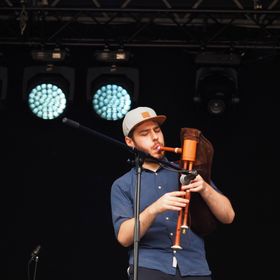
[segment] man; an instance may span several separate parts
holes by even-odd
[[[139,239],[138,280],[188,279],[211,280],[211,273],[206,258],[203,238],[189,228],[186,234],[182,235],[181,242],[182,250],[172,250],[178,215],[178,211],[187,206],[186,191],[199,193],[217,220],[225,224],[232,223],[235,213],[228,198],[219,191],[216,187],[209,184],[199,175],[187,185],[183,185],[179,191],[178,182],[178,173],[159,162],[145,158],[142,168],[141,182],[139,226]],[[160,147],[165,145],[161,126],[166,119],[165,115],[157,115],[153,109],[148,107],[139,107],[128,112],[123,121],[123,132],[126,144],[155,158],[167,160]],[[114,181],[111,191],[112,218],[116,237],[120,244],[129,248],[129,271],[130,279],[133,279],[133,266],[134,220],[134,214],[136,178],[136,169],[132,168],[127,173]]]

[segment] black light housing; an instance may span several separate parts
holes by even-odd
[[[239,103],[238,86],[238,79],[237,70],[232,67],[215,67],[211,66],[209,67],[201,67],[197,69],[196,73],[196,77],[195,94],[193,98],[194,102],[202,104],[206,108],[210,114],[215,115],[220,115],[222,114],[233,105]]]
[[[105,48],[104,50],[98,50],[94,52],[94,56],[95,60],[100,62],[107,63],[119,63],[126,62],[130,60],[132,55],[131,54],[129,51],[121,49],[116,50],[112,50],[114,51]]]
[[[8,75],[8,71],[6,67],[0,66],[0,100],[5,100],[7,95],[7,89]]]
[[[61,50],[60,48],[53,48],[55,49],[45,50],[32,50],[31,52],[31,56],[34,61],[50,62],[54,62],[63,61],[65,60],[67,54],[65,50]]]
[[[57,118],[64,113],[69,102],[73,101],[75,80],[75,71],[72,67],[56,66],[50,64],[42,66],[32,66],[24,68],[23,79],[23,98],[28,104],[29,108],[33,114],[40,118],[48,120]]]
[[[90,103],[93,110],[97,115],[103,119],[115,121],[123,118],[127,111],[137,103],[139,91],[139,74],[138,69],[130,67],[122,67],[114,65],[109,67],[96,67],[88,69],[87,78],[87,99]]]

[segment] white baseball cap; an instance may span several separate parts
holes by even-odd
[[[166,119],[167,117],[164,115],[157,115],[155,111],[152,109],[148,107],[137,107],[137,108],[130,110],[125,116],[122,124],[123,132],[124,136],[127,136],[133,128],[145,121],[150,120],[155,121],[161,125]]]

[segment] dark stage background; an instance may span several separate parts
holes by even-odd
[[[128,170],[127,160],[131,155],[117,147],[89,134],[64,125],[61,121],[43,121],[31,115],[22,99],[22,79],[23,67],[32,64],[28,50],[23,47],[15,52],[11,46],[2,58],[9,68],[9,83],[7,99],[1,111],[1,169],[2,211],[5,223],[3,227],[4,236],[2,243],[6,250],[1,250],[4,260],[8,261],[8,277],[0,279],[19,280],[27,279],[27,265],[31,252],[39,243],[41,247],[37,271],[37,280],[81,280],[96,279],[98,274],[105,279],[126,279],[127,251],[117,243],[112,228],[110,208],[110,190],[113,180]],[[212,174],[213,179],[219,187],[231,200],[236,211],[234,224],[223,226],[206,239],[208,258],[215,280],[263,277],[275,277],[278,266],[276,261],[279,223],[276,193],[279,185],[278,142],[279,84],[280,63],[277,55],[258,60],[258,54],[246,54],[239,68],[239,90],[241,102],[237,108],[220,117],[213,117],[193,104],[195,69],[192,56],[181,49],[171,49],[135,48],[133,65],[140,69],[140,91],[138,106],[152,106],[158,113],[167,115],[168,119],[163,126],[167,146],[179,146],[180,127],[197,127],[213,143],[215,150]],[[92,56],[92,50],[73,48],[67,62],[76,69],[75,97],[72,106],[66,113],[67,117],[73,119],[90,128],[122,141],[121,122],[106,122],[97,118],[91,111],[86,99],[86,69],[95,65]],[[170,159],[176,156],[169,154]]]

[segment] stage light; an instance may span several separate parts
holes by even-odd
[[[102,118],[108,120],[115,120],[122,119],[126,113],[130,110],[131,106],[131,99],[130,95],[125,88],[119,85],[115,84],[107,84],[100,87],[95,93],[92,100],[92,105],[96,113]]]
[[[231,107],[239,102],[238,89],[238,78],[236,69],[229,67],[201,67],[197,69],[196,76],[196,86],[194,98],[193,97],[194,102],[201,104],[207,109],[210,114],[215,115],[220,115],[222,114]]]
[[[67,108],[68,103],[73,100],[74,90],[74,86],[75,70],[69,67],[56,66],[52,65],[45,66],[33,66],[24,68],[23,81],[23,95],[24,99],[27,103],[30,110],[36,117],[46,120],[52,120],[62,116]]]
[[[41,83],[34,87],[31,91],[28,97],[29,106],[32,112],[37,116],[44,119],[53,119],[59,117],[63,112],[66,107],[66,97],[63,91],[57,86],[53,84],[49,83]]]
[[[94,56],[95,60],[100,62],[107,63],[120,63],[129,61],[132,55],[131,54],[129,51],[126,51],[122,49],[120,49],[113,51],[110,50],[105,48],[104,50],[99,50],[95,51]]]
[[[97,67],[88,69],[87,80],[87,99],[90,103],[93,110],[100,118],[111,121],[116,121],[122,119],[127,112],[135,105],[138,99],[139,81],[139,75],[137,69],[129,67],[118,67],[114,65],[110,67]]]
[[[202,52],[198,54],[197,54],[195,58],[195,64],[201,66],[211,66],[215,67],[219,66],[224,67],[236,67],[240,65],[241,61],[241,57],[239,54],[233,53],[229,53],[209,52]]]
[[[31,52],[31,56],[34,61],[51,62],[61,61],[65,60],[67,53],[65,50],[61,50],[60,48],[53,48],[55,49],[47,50],[32,50]]]

